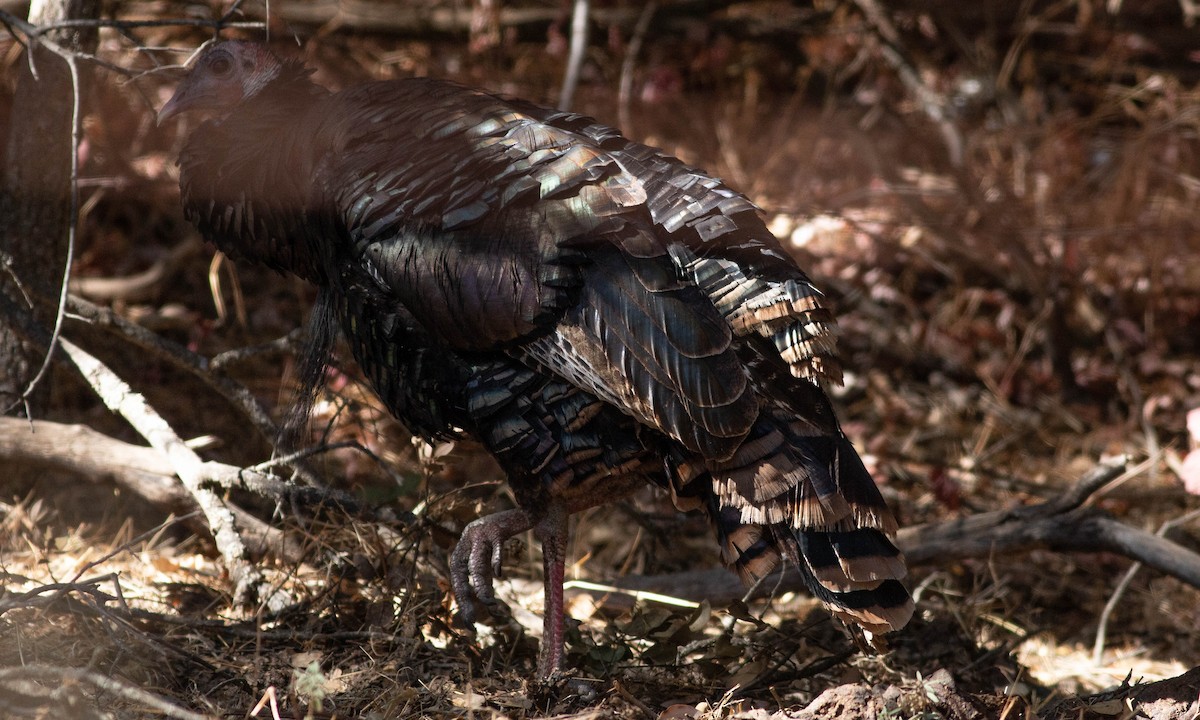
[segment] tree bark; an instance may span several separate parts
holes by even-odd
[[[70,216],[72,121],[75,98],[83,96],[82,89],[74,89],[67,62],[48,49],[34,48],[32,67],[28,55],[19,60],[19,76],[13,101],[0,184],[0,292],[19,307],[29,307],[28,295],[57,295],[64,277]],[[26,404],[18,402],[42,364],[44,350],[24,338],[0,315],[0,410],[17,404],[24,415]],[[30,23],[40,27],[66,19],[92,19],[98,17],[98,0],[33,0],[29,14]],[[54,31],[46,36],[66,49],[93,52],[97,43],[95,30]],[[44,379],[28,399],[28,407],[35,413],[45,406],[49,396],[49,383]],[[35,317],[48,327],[54,323],[49,310],[32,308]]]

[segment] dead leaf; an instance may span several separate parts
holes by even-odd
[[[1188,492],[1195,495],[1200,495],[1200,449],[1190,451],[1180,465],[1178,472],[1179,476]]]
[[[658,716],[658,720],[692,720],[697,716],[699,712],[698,708],[692,705],[684,704],[673,704],[667,708]]]

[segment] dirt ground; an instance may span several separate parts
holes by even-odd
[[[714,31],[665,35],[638,56],[630,101],[617,95],[629,30],[614,29],[592,49],[574,107],[723,177],[758,202],[772,229],[826,292],[839,316],[846,381],[834,394],[844,424],[904,527],[938,527],[993,511],[996,524],[934,547],[928,535],[906,535],[917,616],[879,652],[863,650],[807,596],[783,583],[744,598],[722,578],[710,528],[652,492],[577,516],[569,559],[569,682],[534,682],[541,594],[539,550],[531,538],[509,544],[499,590],[511,613],[470,629],[456,623],[445,561],[463,524],[512,502],[498,469],[469,441],[431,447],[414,440],[382,410],[343,349],[332,362],[313,414],[310,468],[320,484],[348,494],[353,505],[280,502],[237,485],[220,493],[274,533],[257,564],[276,594],[259,605],[237,605],[229,573],[194,507],[178,499],[178,483],[130,426],[107,410],[68,362],[55,365],[52,403],[31,437],[28,422],[0,418],[0,717],[256,717],[983,718],[1197,718],[1200,703],[1200,604],[1196,586],[1161,570],[1200,551],[1200,499],[1186,487],[1189,413],[1200,409],[1200,120],[1197,78],[1168,65],[1169,54],[1132,51],[1132,33],[1079,19],[1083,2],[1023,19],[1036,28],[986,60],[912,41],[924,25],[902,26],[919,80],[953,111],[941,122],[869,39],[881,31],[851,12],[804,39],[802,63],[768,43]],[[312,288],[257,268],[220,263],[179,215],[175,161],[182,135],[151,121],[173,81],[158,75],[127,84],[98,74],[83,128],[81,246],[72,273],[73,293],[207,359],[225,355],[216,374],[242,385],[281,419],[296,383],[294,330],[304,325]],[[561,23],[534,40],[507,36],[476,54],[460,43],[331,30],[298,50],[331,87],[374,78],[431,73],[553,104],[562,65]],[[211,382],[102,321],[67,323],[64,335],[99,357],[206,459],[248,468],[271,458],[271,444]],[[1121,455],[1127,462],[1029,535],[1038,505],[1066,497],[1085,475]],[[1104,522],[1165,539],[1167,559],[1136,566]],[[138,66],[116,34],[101,38],[106,58]],[[198,37],[174,28],[143,40],[193,47]],[[14,75],[20,47],[0,37],[4,78]],[[166,478],[162,497],[132,490]],[[13,83],[0,90],[0,116],[6,116]]]

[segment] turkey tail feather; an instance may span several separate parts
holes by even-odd
[[[897,629],[906,624],[913,611],[912,600],[900,580],[907,574],[903,556],[887,535],[895,532],[897,524],[857,453],[844,435],[807,437],[797,434],[795,424],[765,412],[744,443],[728,461],[707,462],[704,471],[693,474],[680,494],[707,496],[705,504],[716,529],[724,563],[749,586],[785,564],[795,568],[809,590],[837,616],[875,634]],[[677,468],[675,476],[678,483],[684,476]]]
[[[914,606],[908,591],[900,581],[905,575],[904,559],[887,537],[877,530],[868,527],[848,532],[831,532],[815,530],[797,530],[785,524],[767,526],[743,522],[738,511],[732,508],[714,508],[710,506],[710,516],[714,519],[724,564],[739,575],[745,585],[750,586],[771,574],[786,557],[788,567],[797,572],[807,589],[838,618],[878,635],[904,627],[914,613]]]

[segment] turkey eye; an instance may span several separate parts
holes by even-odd
[[[217,76],[223,76],[227,75],[231,72],[233,65],[231,59],[225,56],[219,56],[212,59],[210,65],[210,69],[213,74]]]

